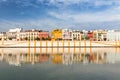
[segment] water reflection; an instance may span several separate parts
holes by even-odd
[[[2,52],[0,54],[0,60],[1,62],[4,61],[10,65],[21,66],[23,64],[31,64],[33,65],[39,63],[43,63],[50,62],[56,64],[72,65],[73,64],[103,64],[112,63],[116,63],[120,62],[120,55],[119,53],[107,52],[107,50],[103,52],[98,51],[90,53],[85,52],[83,53],[48,53],[50,54],[46,53],[34,53],[35,54],[28,52],[30,53],[23,53],[25,52],[19,53],[4,53],[4,50],[2,50]],[[36,52],[36,50],[34,51]]]

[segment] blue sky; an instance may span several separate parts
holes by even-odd
[[[120,0],[0,0],[0,31],[6,31],[11,28],[21,27],[25,29],[31,29],[35,28],[36,29],[51,30],[55,28],[63,28],[82,29],[120,29]]]

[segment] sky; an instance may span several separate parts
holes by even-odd
[[[50,30],[58,28],[62,29],[64,28],[77,29],[81,30],[82,29],[88,30],[93,29],[91,30],[98,29],[120,29],[120,0],[0,0],[0,31],[7,31],[12,28],[17,28],[17,27],[25,29],[25,30],[30,29],[35,29]]]

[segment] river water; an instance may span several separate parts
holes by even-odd
[[[67,49],[69,51],[63,50],[65,51],[61,53],[60,49],[56,49],[60,51],[54,52],[54,48],[52,51],[53,52],[46,51],[49,53],[41,53],[40,49],[28,49],[20,48],[22,49],[12,48],[1,48],[0,51],[0,80],[120,80],[120,49],[118,48],[114,48],[104,49],[100,48],[88,49],[90,50],[83,49],[83,51],[79,49],[78,50],[72,49],[76,51],[74,51]],[[44,50],[43,48],[42,52]]]

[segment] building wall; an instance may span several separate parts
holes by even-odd
[[[72,42],[74,40],[78,41],[81,40],[81,36],[80,31],[74,30],[72,32]]]
[[[94,35],[94,39],[92,40],[97,41],[98,41],[98,31],[93,31]]]
[[[88,32],[88,36],[90,40],[94,40],[94,33],[92,32]]]
[[[16,39],[17,38],[17,34],[19,33],[15,32],[8,32],[7,34],[8,38]]]
[[[120,32],[107,32],[107,40],[110,41],[120,41]]]
[[[103,33],[102,35],[101,33],[101,39],[102,41],[106,41],[107,39],[107,33]]]
[[[17,40],[18,36],[18,34],[22,31],[24,30],[21,28],[16,28],[14,29],[9,29],[9,30],[7,34],[8,38],[13,38],[11,39]]]
[[[29,40],[33,40],[32,41],[36,39],[37,38],[39,38],[39,31],[26,31],[18,33],[17,38],[19,40],[27,40],[25,39]]]
[[[70,29],[63,29],[62,32],[62,36],[63,40],[72,40],[72,30]]]
[[[21,32],[17,34],[17,40],[25,40],[26,37],[26,33],[25,32]]]
[[[7,35],[6,32],[0,32],[0,40],[4,39],[2,38],[7,39]]]
[[[62,39],[62,30],[60,29],[56,29],[51,32],[51,36],[52,40],[58,40]]]
[[[43,31],[39,33],[39,37],[40,39],[45,38],[49,38],[49,32],[47,31]]]
[[[104,41],[106,37],[107,31],[103,30],[97,30],[93,31],[94,33],[94,41]]]

